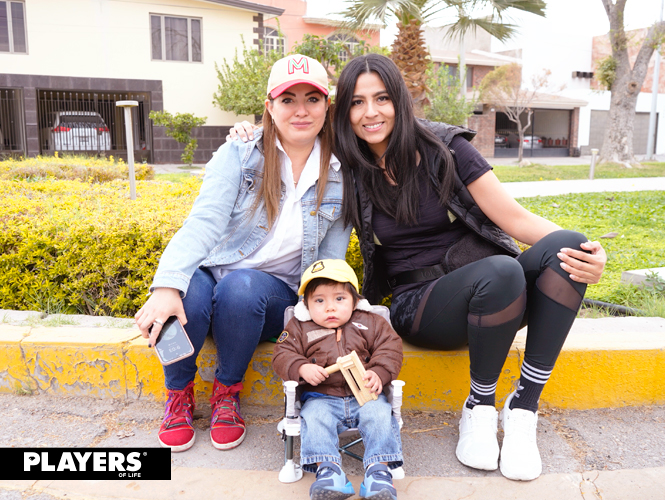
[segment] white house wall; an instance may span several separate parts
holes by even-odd
[[[566,93],[570,97],[585,99],[590,103],[587,106],[580,109],[579,138],[579,147],[589,146],[590,138],[590,123],[592,110],[605,111],[609,111],[610,107],[610,91],[596,91],[590,90],[570,93]],[[657,131],[656,154],[665,154],[665,94],[658,94],[657,111],[658,116]],[[641,92],[638,97],[636,107],[636,113],[649,113],[651,110],[652,93]]]
[[[50,75],[54,76],[161,80],[163,85],[163,107],[170,112],[186,112],[208,117],[207,125],[232,125],[237,119],[236,115],[222,111],[212,105],[213,96],[218,84],[215,63],[221,64],[225,59],[232,61],[237,47],[241,51],[243,37],[248,46],[252,46],[255,13],[199,1],[176,1],[170,0],[146,1],[91,0],[30,0],[25,3],[27,28],[28,54],[0,54],[1,73]],[[202,18],[202,62],[151,61],[150,13]]]

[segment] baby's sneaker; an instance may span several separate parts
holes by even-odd
[[[397,500],[397,494],[392,481],[392,475],[386,465],[379,463],[374,463],[367,468],[363,482],[360,488],[360,497],[365,498],[371,498],[375,500]]]
[[[311,500],[343,500],[355,494],[352,484],[347,480],[346,476],[342,470],[337,464],[330,462],[322,462],[317,469],[315,482],[310,486],[310,496]]]

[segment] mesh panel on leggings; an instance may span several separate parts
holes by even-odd
[[[569,282],[555,271],[549,267],[537,278],[536,285],[543,294],[554,301],[573,311],[577,311],[582,301],[582,297]]]
[[[496,313],[485,315],[480,315],[468,314],[468,323],[473,326],[480,327],[492,327],[504,324],[521,316],[525,312],[527,298],[526,297],[526,288],[518,297],[518,298],[502,310]]]

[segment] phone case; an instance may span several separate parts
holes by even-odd
[[[187,357],[191,356],[194,352],[194,348],[184,328],[177,318],[173,316],[165,323],[155,345],[155,351],[159,360],[162,365],[167,366]],[[168,340],[163,339],[164,332],[173,327],[176,322],[178,325],[174,328],[178,328],[182,331],[182,335],[177,331],[172,342],[181,351],[175,358],[169,359],[164,359],[162,355],[162,350],[158,346],[164,342],[168,342]],[[174,339],[176,335],[178,338]],[[182,348],[184,343],[184,350]]]

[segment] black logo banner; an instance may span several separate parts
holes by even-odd
[[[111,480],[116,479],[171,480],[171,452],[169,448],[0,448],[0,453],[4,458],[5,467],[0,468],[0,480]]]

